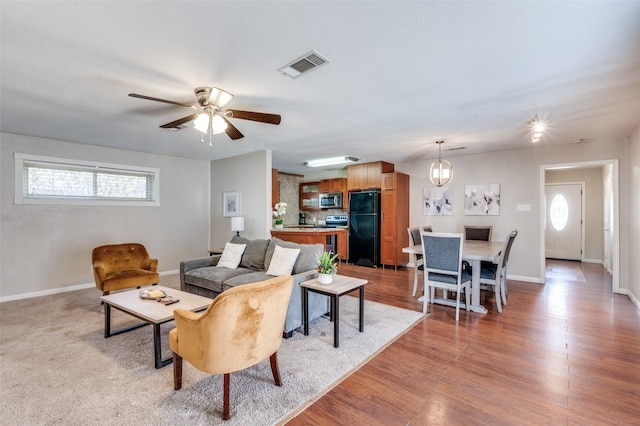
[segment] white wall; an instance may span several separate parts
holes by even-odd
[[[629,243],[626,247],[629,254],[629,268],[623,269],[626,275],[624,279],[628,284],[629,296],[640,309],[640,279],[638,279],[637,269],[640,264],[640,123],[629,139],[628,150],[628,164],[629,174],[628,178],[629,196],[629,233]]]
[[[0,209],[0,300],[9,300],[20,295],[44,294],[94,283],[91,267],[91,252],[94,247],[114,243],[139,242],[145,245],[151,256],[159,259],[159,272],[176,271],[182,260],[206,255],[209,225],[209,162],[87,145],[4,133],[0,133]],[[14,152],[155,168],[160,168],[160,207],[77,206],[61,205],[14,205]]]
[[[270,238],[271,220],[271,151],[260,151],[252,153],[211,162],[211,221],[210,248],[222,248],[231,238],[234,234],[231,230],[231,219],[223,217],[223,191],[240,191],[240,215],[244,217],[244,223],[245,231],[240,235],[250,239],[262,238],[260,239]]]
[[[626,158],[627,141],[611,141],[607,143],[586,142],[579,144],[569,144],[556,147],[539,145],[534,147],[475,155],[449,157],[455,171],[451,185],[453,192],[453,216],[422,216],[422,192],[424,187],[431,186],[427,178],[427,172],[433,159],[426,159],[394,165],[396,170],[410,175],[410,226],[432,225],[435,231],[450,232],[462,232],[464,225],[493,225],[493,240],[504,240],[509,231],[517,228],[519,233],[512,249],[509,272],[511,278],[534,282],[543,282],[540,234],[541,230],[540,211],[541,207],[540,192],[540,165],[546,165]],[[464,184],[494,184],[501,184],[501,216],[464,216]],[[628,218],[621,211],[620,255],[621,272],[627,270],[629,262],[625,248],[629,246],[629,238],[625,230],[630,226]],[[622,200],[629,197],[629,187],[626,176],[627,166],[623,161],[620,168],[620,186],[621,210],[629,209]],[[629,275],[621,274],[620,287],[626,288],[629,284]],[[520,204],[531,205],[531,211],[517,212],[515,207]],[[636,200],[640,195],[634,193]]]

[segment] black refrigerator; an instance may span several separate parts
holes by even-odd
[[[363,191],[349,193],[349,263],[361,266],[377,267],[379,263],[380,251],[380,191]]]

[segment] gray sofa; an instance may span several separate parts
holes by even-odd
[[[303,325],[302,295],[301,282],[318,277],[316,253],[321,253],[324,248],[321,244],[300,244],[281,240],[277,238],[252,240],[234,236],[230,242],[236,244],[247,244],[239,265],[236,269],[215,266],[222,255],[216,255],[197,259],[182,261],[180,265],[180,276],[181,290],[211,298],[214,298],[223,291],[236,286],[265,280],[273,277],[266,274],[276,245],[286,248],[299,248],[300,252],[293,267],[292,275],[294,279],[294,284],[285,320],[284,337],[290,337],[295,329]],[[326,296],[309,292],[309,320],[311,321],[329,312],[329,301]]]

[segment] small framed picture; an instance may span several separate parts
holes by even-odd
[[[223,217],[229,217],[238,216],[241,214],[240,207],[240,191],[224,191],[223,194]]]

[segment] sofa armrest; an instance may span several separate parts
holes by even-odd
[[[214,255],[207,257],[182,261],[180,263],[180,282],[181,290],[185,292],[184,274],[190,270],[205,267],[216,266],[222,255]]]
[[[298,285],[302,282],[313,279],[318,277],[318,271],[316,270],[310,270],[304,272],[293,275],[292,276],[294,280],[294,285]]]

